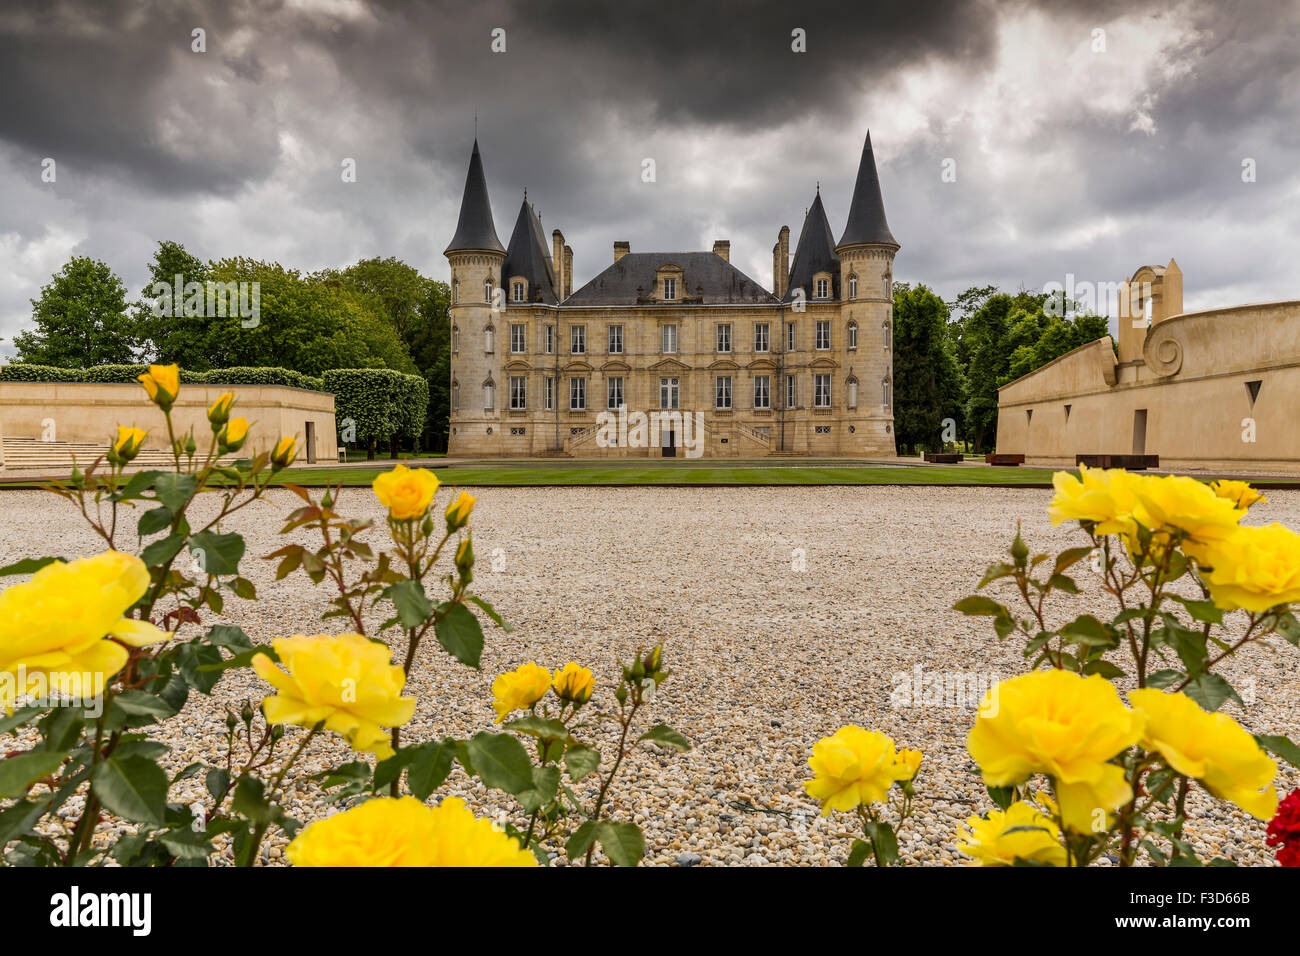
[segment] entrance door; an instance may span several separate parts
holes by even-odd
[[[307,456],[307,463],[316,463],[315,427],[314,422],[309,421],[305,423],[305,440]]]
[[[1132,451],[1132,455],[1145,455],[1147,420],[1147,409],[1139,409],[1134,411],[1134,421]]]
[[[663,457],[675,457],[676,442],[675,437],[675,428],[670,426],[662,435],[662,453]]]

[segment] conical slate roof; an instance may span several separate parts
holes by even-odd
[[[478,143],[475,138],[464,191],[456,233],[444,253],[464,250],[505,251],[495,230]]]
[[[831,276],[832,298],[838,299],[840,290],[840,262],[835,250],[834,238],[818,191],[813,203],[805,217],[794,256],[784,301],[792,301],[796,289],[802,289],[805,297],[809,299],[813,298],[813,277],[820,272],[829,272]]]
[[[557,303],[555,272],[551,255],[546,246],[544,234],[540,220],[531,204],[525,199],[522,203],[510,240],[502,270],[503,283],[510,298],[510,280],[517,277],[528,281],[528,302]]]
[[[846,228],[836,248],[860,244],[880,244],[899,245],[891,233],[886,218],[880,184],[876,168],[870,135],[868,130],[861,159]]]

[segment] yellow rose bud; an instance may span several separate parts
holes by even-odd
[[[1053,777],[1064,826],[1078,832],[1091,832],[1104,827],[1107,814],[1116,810],[1133,797],[1122,767],[1108,761],[1139,741],[1142,728],[1142,717],[1125,706],[1111,682],[1097,674],[1084,678],[1072,672],[1054,669],[1036,671],[998,683],[986,696],[966,741],[969,754],[981,768],[985,784],[996,787],[1020,784],[1037,772]]]
[[[477,498],[462,491],[450,502],[446,510],[445,515],[448,533],[461,529],[468,523],[470,515],[476,502]]]
[[[556,694],[563,700],[568,701],[579,707],[588,702],[594,690],[594,678],[591,670],[581,666],[574,662],[570,662],[561,669],[554,672],[552,686]]]
[[[1159,752],[1176,772],[1200,781],[1214,796],[1231,802],[1261,820],[1269,820],[1277,811],[1278,793],[1272,783],[1278,772],[1277,764],[1262,750],[1251,734],[1227,714],[1206,712],[1188,695],[1147,688],[1129,692],[1130,701],[1145,720],[1141,744],[1146,749]]]
[[[1284,604],[1300,603],[1300,535],[1279,523],[1269,525],[1239,527],[1234,534],[1201,550],[1198,555],[1202,576],[1213,600],[1220,607],[1228,610],[1239,609],[1260,612]]]
[[[399,463],[391,471],[378,475],[372,483],[373,490],[380,503],[389,509],[390,518],[397,521],[422,518],[432,502],[440,483],[438,478],[426,469],[410,469]]]
[[[833,810],[848,811],[885,799],[890,788],[897,780],[895,765],[896,755],[894,742],[886,734],[848,725],[814,744],[808,764],[816,776],[803,784],[807,793],[822,803],[821,816],[828,816]]]
[[[237,417],[229,420],[218,435],[218,450],[221,455],[239,451],[247,439],[250,426],[248,420],[242,417]]]
[[[304,867],[537,867],[536,858],[486,819],[475,818],[460,798],[448,797],[433,809],[411,796],[375,798],[307,825],[286,848],[285,856],[293,866]]]
[[[215,431],[229,420],[232,406],[235,400],[234,392],[224,392],[209,408],[207,414],[208,419]]]
[[[1244,481],[1228,480],[1213,481],[1210,486],[1215,495],[1231,502],[1238,508],[1247,508],[1256,503],[1267,503],[1268,499],[1260,492]]]
[[[137,647],[168,639],[170,635],[146,621],[122,617],[146,591],[151,578],[145,564],[135,556],[112,550],[93,557],[49,564],[37,571],[29,581],[11,586],[0,594],[0,706],[10,713],[16,697],[40,689],[79,698],[92,698],[101,694],[106,683],[126,665],[129,655],[123,644]]]
[[[895,759],[895,776],[898,781],[909,781],[915,778],[923,758],[922,752],[910,749],[900,749],[897,753]]]
[[[548,670],[530,661],[513,671],[501,674],[493,681],[492,690],[495,699],[493,706],[497,715],[495,723],[501,723],[512,711],[531,709],[533,705],[545,695],[551,687],[551,676]]]
[[[474,563],[474,555],[471,538],[467,536],[459,543],[455,557],[455,564],[462,577],[469,577]]]
[[[175,364],[165,366],[151,365],[149,371],[137,377],[146,390],[151,400],[165,411],[170,409],[179,394],[179,367]]]
[[[112,450],[118,461],[124,465],[136,457],[146,436],[146,432],[139,428],[133,427],[117,426],[117,437],[113,443]]]
[[[1067,856],[1060,839],[1060,830],[1055,822],[1038,808],[1024,801],[1016,801],[1005,810],[992,809],[985,818],[973,814],[966,822],[971,831],[958,830],[958,850],[973,858],[977,866],[1013,866],[1017,860],[1027,863],[1059,867],[1067,865]]]
[[[354,750],[372,753],[382,760],[393,754],[388,734],[383,728],[401,727],[414,716],[416,698],[400,696],[406,680],[402,668],[391,663],[389,648],[357,634],[276,637],[272,646],[289,673],[278,668],[266,654],[256,654],[251,661],[257,674],[277,689],[278,693],[263,700],[262,709],[269,724],[290,724],[311,728],[323,720],[325,728],[341,735]]]
[[[271,455],[271,461],[274,471],[290,466],[296,458],[297,452],[296,438],[289,436],[283,436],[277,443]]]

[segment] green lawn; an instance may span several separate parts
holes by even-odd
[[[1050,487],[1052,471],[1043,469],[928,466],[751,464],[723,465],[612,463],[573,463],[555,464],[507,464],[483,466],[461,465],[434,468],[443,483],[454,486],[604,486],[637,485],[687,486],[780,485],[968,485]],[[315,487],[328,484],[367,485],[390,464],[375,468],[289,469],[278,480]]]

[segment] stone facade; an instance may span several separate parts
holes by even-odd
[[[611,265],[577,291],[572,289],[573,252],[557,229],[548,245],[526,196],[508,248],[502,248],[493,225],[476,142],[456,236],[446,253],[451,268],[452,368],[449,454],[461,456],[690,457],[757,457],[773,455],[892,457],[892,261],[899,246],[887,229],[869,136],[843,241],[834,243],[818,195],[807,217],[791,269],[788,227],[781,227],[774,255],[773,289],[765,289],[730,264],[730,241],[718,239],[710,252],[634,253],[630,241],[615,242]],[[621,406],[625,415],[661,413],[665,421],[651,441],[609,441],[602,414],[617,415]],[[693,435],[670,413],[702,415],[703,435]]]

